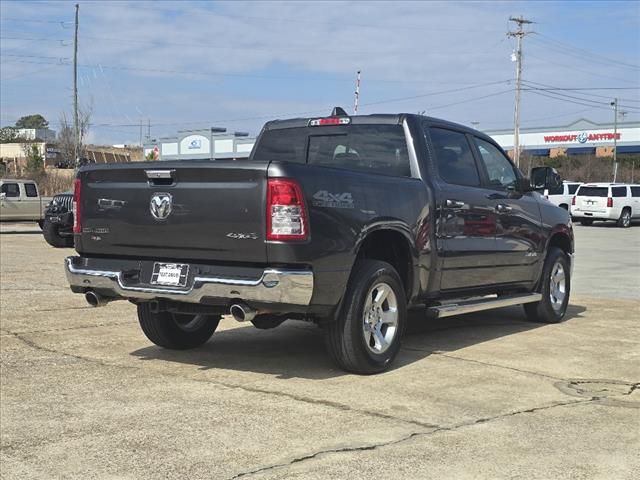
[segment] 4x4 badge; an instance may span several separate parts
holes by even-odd
[[[151,197],[150,206],[150,211],[155,220],[161,221],[168,218],[172,211],[172,195],[168,193],[156,193]]]

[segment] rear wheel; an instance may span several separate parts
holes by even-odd
[[[624,208],[621,213],[620,217],[617,221],[617,226],[622,228],[626,228],[630,227],[631,223],[631,210],[628,208]]]
[[[587,226],[591,226],[593,224],[593,220],[591,219],[584,219],[580,220],[581,225]]]
[[[52,223],[47,219],[45,219],[42,229],[43,231],[43,236],[46,242],[50,245],[57,248],[73,247],[74,243],[73,236],[61,236],[59,232],[59,225]]]
[[[551,247],[544,264],[542,276],[538,291],[542,294],[542,298],[539,302],[524,304],[523,307],[528,318],[532,321],[544,323],[558,323],[562,321],[566,313],[569,300],[571,282],[570,275],[570,267],[568,258],[564,251],[556,247]]]
[[[560,204],[559,207],[563,209],[568,211],[569,210],[569,206],[566,204]]]
[[[402,336],[406,323],[407,313],[405,292],[397,272],[389,263],[372,260],[362,260],[355,265],[343,302],[343,306],[340,318],[327,324],[325,330],[325,338],[328,351],[337,363],[345,370],[359,374],[371,374],[381,372],[387,369],[399,351]]]
[[[167,312],[152,312],[148,303],[140,303],[137,307],[139,323],[144,333],[150,341],[159,346],[169,349],[188,349],[197,347],[207,342],[216,330],[220,320],[221,316],[203,315],[179,314]]]

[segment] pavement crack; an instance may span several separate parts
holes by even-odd
[[[437,427],[437,425],[432,424],[415,420],[398,417],[380,412],[367,410],[358,409],[345,404],[328,400],[316,399],[294,394],[254,387],[223,382],[217,380],[205,379],[189,376],[182,376],[156,371],[155,374],[170,378],[176,378],[214,385],[231,389],[239,390],[251,393],[274,396],[308,404],[318,406],[322,406],[338,410],[394,422],[398,422],[419,427],[428,429]],[[45,347],[38,344],[32,340],[25,338],[22,334],[7,330],[3,330],[10,335],[18,339],[28,346],[37,350],[69,357],[104,367],[118,368],[123,369],[140,371],[142,369],[136,366],[132,366],[110,363]]]
[[[445,357],[448,358],[480,365],[487,366],[519,372],[520,373],[533,375],[554,380],[562,380],[562,378],[534,371],[521,369],[504,365],[456,356],[442,351],[434,350],[429,350],[412,347],[403,347],[403,350],[423,352]]]
[[[449,432],[453,432],[459,429],[486,423],[514,416],[542,411],[560,407],[589,403],[597,399],[586,399],[552,403],[553,404],[519,410],[482,418],[471,421],[464,422],[451,426],[434,426],[430,431],[412,432],[398,439],[394,440],[366,445],[324,449],[297,457],[285,462],[261,467],[248,471],[238,473],[227,480],[232,480],[261,473],[272,470],[289,467],[295,464],[311,460],[323,455],[368,451],[374,450],[403,443],[419,437],[427,437],[443,431]]]

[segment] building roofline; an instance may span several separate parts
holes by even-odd
[[[601,123],[595,122],[583,117],[581,117],[566,125],[546,126],[521,128],[519,132],[542,132],[552,130],[567,130],[579,123],[584,122],[591,124],[595,128],[613,128],[614,123],[612,122]],[[618,128],[627,128],[640,127],[640,121],[619,121],[617,124]],[[513,134],[513,128],[508,129],[490,130],[485,131],[485,133],[490,135],[509,134]]]

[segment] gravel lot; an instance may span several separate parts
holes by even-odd
[[[335,368],[325,353],[320,330],[300,322],[288,322],[275,330],[261,331],[225,319],[211,341],[202,348],[187,352],[166,352],[150,344],[139,329],[133,305],[120,301],[94,310],[67,289],[61,260],[73,251],[51,249],[33,225],[3,224],[0,229],[1,284],[0,299],[0,476],[5,479],[44,478],[97,478],[328,479],[468,478],[611,479],[637,478],[640,462],[640,225],[625,230],[606,226],[576,227],[578,255],[569,319],[559,326],[528,323],[518,307],[425,323],[413,322],[394,370],[371,378],[348,375]]]

